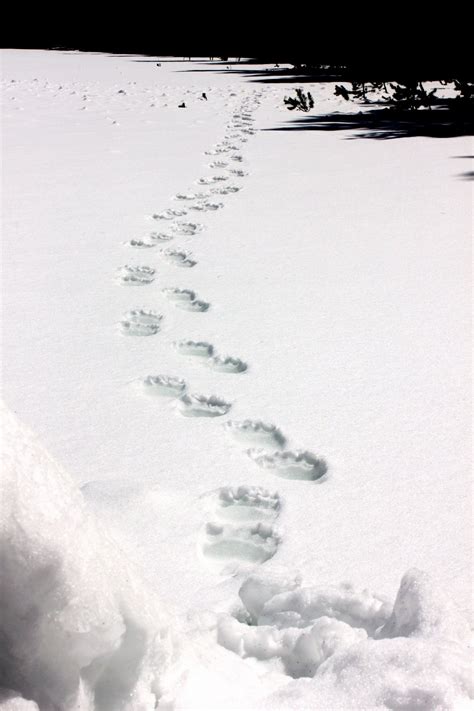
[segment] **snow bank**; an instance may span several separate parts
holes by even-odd
[[[404,576],[394,605],[366,590],[358,590],[347,584],[324,588],[302,587],[300,579],[289,577],[285,571],[267,577],[263,574],[252,574],[239,589],[243,606],[234,616],[221,615],[218,628],[218,642],[242,658],[257,660],[269,670],[276,670],[293,679],[263,700],[259,707],[271,709],[339,708],[344,709],[455,709],[468,708],[474,694],[468,653],[469,626],[455,607],[423,572],[413,569]]]
[[[2,408],[2,473],[0,547],[1,586],[0,595],[0,686],[5,687],[0,699],[1,710],[51,709],[99,709],[103,711],[154,708],[166,685],[165,678],[176,651],[167,616],[114,544],[87,511],[81,495],[66,475],[16,417]]]

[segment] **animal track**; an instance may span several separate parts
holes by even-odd
[[[125,314],[125,318],[120,321],[120,326],[122,331],[125,335],[138,336],[146,336],[153,335],[159,332],[162,318],[162,315],[153,311],[141,310],[133,310]]]
[[[190,417],[216,417],[225,415],[231,409],[231,404],[215,396],[208,397],[197,394],[186,394],[181,397],[178,403],[178,410],[182,415]]]
[[[187,209],[167,209],[160,212],[152,215],[153,219],[158,220],[171,220],[177,217],[183,216],[187,214]]]
[[[262,448],[271,448],[284,446],[286,440],[282,433],[275,425],[262,422],[258,420],[247,420],[241,421],[229,421],[224,424],[224,428],[235,440],[246,443],[252,443],[258,445]]]
[[[158,242],[162,242],[169,241],[173,239],[173,235],[168,234],[166,233],[162,233],[152,232],[150,235],[150,239],[151,239]]]
[[[188,252],[169,249],[162,252],[162,255],[167,262],[174,264],[177,266],[183,267],[190,268],[196,265],[197,263],[196,261],[190,258],[190,254]]]
[[[272,493],[260,487],[244,486],[239,486],[238,488],[228,487],[224,487],[215,492],[212,498],[213,509],[213,513],[216,518],[229,522],[240,521],[256,521],[274,519],[279,515],[281,505],[278,493]]]
[[[261,522],[240,527],[228,524],[210,523],[205,526],[200,543],[201,552],[205,558],[213,560],[222,568],[221,573],[229,571],[242,564],[253,564],[262,563],[272,557],[276,553],[280,540],[272,525],[265,522]]]
[[[163,375],[159,375],[157,376],[147,376],[143,381],[143,386],[147,394],[168,397],[180,397],[184,392],[186,388],[186,384],[184,380],[175,377]]]
[[[212,176],[199,178],[197,182],[198,184],[209,185],[214,184],[212,183],[220,182],[228,180],[228,176],[224,175],[214,175]]]
[[[173,231],[178,234],[185,235],[193,235],[203,230],[204,228],[203,224],[188,222],[175,222],[171,227]]]
[[[243,157],[240,155],[235,154],[237,155],[231,155],[231,160],[235,162],[241,162],[243,161]]]
[[[203,312],[209,310],[210,304],[201,300],[198,300],[194,291],[190,290],[174,288],[162,289],[162,292],[167,299],[175,303],[175,306],[184,310],[199,312]]]
[[[241,359],[228,356],[223,356],[215,355],[208,362],[209,366],[214,370],[221,372],[232,373],[240,373],[247,370],[247,364],[242,361]]]
[[[248,173],[240,169],[230,169],[230,172],[234,175],[238,177],[244,177],[248,175]]]
[[[214,211],[224,207],[224,203],[203,202],[205,203],[199,203],[189,207],[190,209],[198,211]]]
[[[206,302],[197,299],[192,301],[178,300],[174,304],[179,308],[189,311],[196,312],[205,312],[210,308],[210,304]]]
[[[241,188],[236,186],[230,185],[228,185],[228,186],[216,188],[212,188],[211,191],[212,193],[222,195],[230,194],[238,192]]]
[[[308,480],[313,481],[319,479],[325,475],[328,468],[324,459],[319,458],[307,451],[291,451],[275,452],[271,454],[267,454],[261,451],[252,449],[247,452],[251,459],[263,468],[270,469],[278,476],[288,479]]]
[[[224,161],[215,161],[211,163],[210,162],[209,167],[214,169],[219,168],[224,168],[228,166],[228,163]]]
[[[208,197],[210,193],[201,192],[199,193],[191,193],[187,194],[183,193],[179,193],[175,195],[174,199],[179,200],[185,201],[189,201],[197,199],[203,199]]]
[[[175,347],[178,352],[183,355],[199,357],[204,358],[208,358],[212,356],[214,352],[214,347],[207,342],[188,340],[183,340],[174,343]]]
[[[124,243],[127,246],[135,248],[149,248],[157,246],[155,244],[143,241],[143,240],[132,239]]]
[[[120,283],[124,285],[144,285],[152,283],[154,280],[155,269],[147,266],[136,266],[124,265],[117,270],[117,276]]]
[[[195,292],[191,290],[175,288],[166,288],[162,290],[163,295],[169,300],[177,302],[191,302],[195,300],[196,296]]]

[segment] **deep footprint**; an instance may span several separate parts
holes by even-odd
[[[182,396],[178,403],[178,411],[183,415],[189,417],[216,417],[225,415],[231,409],[231,404],[215,396],[205,396],[197,394],[188,394]]]
[[[191,256],[188,252],[176,250],[169,249],[162,252],[162,255],[165,260],[170,263],[184,268],[190,268],[195,266],[197,262],[191,258]]]
[[[172,240],[174,236],[167,233],[162,233],[152,232],[150,235],[150,239],[151,239],[157,242],[164,242]]]
[[[198,223],[176,222],[171,225],[172,230],[178,234],[185,235],[193,235],[203,230],[204,226]]]
[[[289,451],[275,452],[271,454],[267,454],[261,451],[252,449],[248,451],[249,457],[262,468],[269,469],[278,476],[288,479],[314,481],[321,478],[326,474],[328,467],[324,459],[318,457],[307,451]]]
[[[138,336],[149,336],[158,333],[160,330],[162,315],[153,311],[141,310],[133,310],[125,314],[125,318],[120,321],[121,330],[125,335]]]
[[[273,527],[268,522],[258,522],[253,525],[238,527],[231,525],[215,523],[207,523],[200,544],[202,553],[206,558],[217,563],[226,570],[239,564],[253,564],[262,563],[271,558],[277,551],[280,540]]]
[[[283,447],[285,443],[285,438],[281,432],[275,425],[256,420],[233,421],[231,420],[224,424],[225,430],[237,441],[248,444],[251,443],[262,448],[274,448]]]
[[[175,342],[174,346],[179,353],[183,355],[204,358],[208,358],[212,356],[214,352],[214,347],[207,342],[188,340],[184,340]]]
[[[232,487],[224,487],[215,492],[212,498],[213,514],[216,518],[229,522],[234,522],[272,520],[276,519],[279,514],[281,505],[278,493],[272,493],[261,487],[241,486],[236,488]]]
[[[172,397],[176,398],[181,396],[184,392],[186,388],[186,384],[184,380],[175,377],[163,375],[159,375],[157,376],[147,376],[143,381],[143,387],[146,393],[153,396]]]
[[[142,240],[132,239],[124,243],[127,246],[135,248],[151,248],[156,246],[157,245],[149,242],[142,241],[144,240]]]
[[[171,220],[177,217],[183,216],[187,214],[187,209],[167,209],[160,212],[152,215],[153,219],[158,220]]]
[[[119,282],[124,285],[144,285],[152,283],[154,280],[155,271],[153,268],[146,266],[136,266],[124,265],[117,270],[117,278]]]
[[[239,373],[247,371],[247,364],[240,359],[229,356],[221,356],[217,355],[209,359],[208,364],[214,371],[229,373]]]
[[[196,299],[191,301],[181,300],[175,300],[175,306],[180,309],[192,312],[205,312],[209,310],[210,304],[201,300]]]

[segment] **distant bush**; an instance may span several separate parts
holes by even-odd
[[[335,85],[335,96],[341,96],[346,100],[359,100],[366,102],[371,100],[386,103],[397,108],[411,110],[423,107],[430,108],[439,99],[436,95],[437,87],[427,91],[424,86],[422,81],[412,80],[401,82],[351,82],[351,90],[343,85]],[[453,85],[456,101],[465,103],[472,100],[474,93],[474,82],[463,80],[454,79],[450,80],[439,80],[442,85]]]
[[[314,107],[314,101],[312,96],[310,92],[306,94],[300,89],[296,89],[296,97],[285,97],[284,102],[289,110],[298,110],[302,111],[307,112]]]

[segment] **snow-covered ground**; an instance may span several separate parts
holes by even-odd
[[[169,62],[140,57],[8,50],[2,53],[3,139],[2,380],[4,400],[68,472],[57,466],[10,413],[5,416],[7,470],[2,521],[4,563],[2,683],[45,709],[269,709],[469,709],[467,645],[471,587],[470,426],[470,186],[458,177],[472,151],[468,138],[367,140],[350,131],[271,131],[294,117],[282,104],[294,85],[253,83],[236,72],[216,72],[203,63]],[[353,110],[326,85],[309,85],[319,112]],[[5,708],[36,708],[18,699],[4,702]]]

